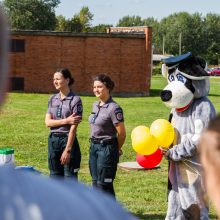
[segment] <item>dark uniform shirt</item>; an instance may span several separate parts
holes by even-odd
[[[93,104],[93,108],[90,117],[89,115],[90,130],[90,134],[91,138],[103,138],[105,139],[112,138],[116,137],[117,133],[115,126],[117,123],[122,122],[124,121],[123,112],[120,106],[110,97],[108,101],[102,106],[99,105],[100,102],[98,101]]]
[[[72,92],[70,92],[62,101],[59,93],[54,95],[51,97],[50,98],[48,104],[48,109],[47,113],[51,114],[52,118],[53,119],[57,120],[62,119],[69,117],[72,113],[76,113],[78,115],[82,116],[83,109],[82,104],[82,102],[79,96],[76,95]],[[70,129],[70,125],[63,125],[65,126],[51,127],[51,133],[55,132],[59,132],[68,133]]]

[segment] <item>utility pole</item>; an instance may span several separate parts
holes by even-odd
[[[163,56],[165,53],[165,36],[163,34]]]
[[[179,54],[180,56],[182,52],[181,51],[181,45],[182,37],[182,33],[180,33],[179,36]]]

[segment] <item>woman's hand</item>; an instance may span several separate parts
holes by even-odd
[[[166,159],[169,159],[169,149],[160,147],[160,149],[163,155]]]
[[[70,157],[71,151],[67,149],[65,149],[62,154],[60,160],[62,165],[65,165],[69,163],[70,161]]]
[[[119,149],[119,156],[123,155],[123,153],[122,149]]]
[[[78,125],[81,121],[82,119],[83,118],[75,113],[73,113],[73,114],[66,118],[66,123],[72,125]]]

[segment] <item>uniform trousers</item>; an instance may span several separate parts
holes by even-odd
[[[113,182],[115,178],[117,169],[117,165],[119,161],[119,155],[117,139],[114,139],[113,141],[105,143],[100,141],[95,142],[91,140],[90,141],[90,148],[89,163],[90,173],[92,177],[93,185],[104,190],[104,191],[108,192],[114,196],[115,197],[114,187],[113,186]]]
[[[75,137],[72,149],[70,153],[70,160],[69,164],[65,165],[62,165],[60,161],[61,156],[66,146],[68,140],[68,136],[67,134],[57,133],[55,134],[51,133],[48,138],[48,164],[50,172],[51,177],[62,176],[69,177],[73,177],[77,178],[78,172],[80,168],[81,156],[80,147],[78,142],[77,137]]]

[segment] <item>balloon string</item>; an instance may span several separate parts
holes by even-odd
[[[195,165],[202,167],[203,166],[199,163],[197,163],[187,159],[184,159],[184,161],[187,161]]]
[[[197,174],[200,176],[201,176],[200,172],[196,169],[190,166],[186,161],[188,161],[196,164],[197,165],[199,164],[194,162],[193,162],[186,159],[182,161],[184,162],[184,164]],[[201,166],[200,163],[199,165]]]

